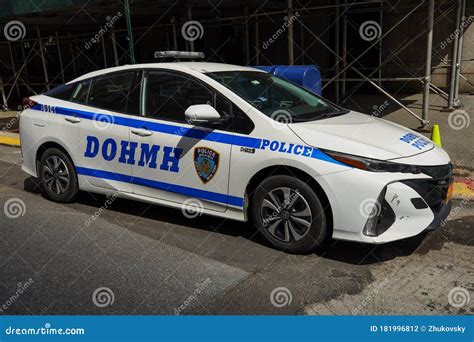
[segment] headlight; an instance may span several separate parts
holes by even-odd
[[[421,167],[414,165],[410,165],[378,160],[337,152],[325,150],[321,150],[325,153],[334,159],[340,162],[356,168],[368,171],[375,172],[392,172],[411,173],[416,174],[421,173]]]

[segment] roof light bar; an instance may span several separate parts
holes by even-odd
[[[198,52],[178,51],[156,51],[154,54],[154,58],[165,58],[184,59],[201,59],[205,58],[205,56],[203,52]]]

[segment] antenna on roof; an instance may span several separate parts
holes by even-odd
[[[192,60],[197,59],[204,59],[205,57],[204,53],[202,52],[198,52],[178,51],[155,51],[154,56],[154,58],[159,59],[160,59],[161,62],[170,61]]]

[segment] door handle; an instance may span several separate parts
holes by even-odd
[[[73,123],[78,123],[82,120],[76,116],[69,116],[64,119],[67,121]]]
[[[134,134],[143,137],[150,136],[154,133],[153,132],[143,128],[135,128],[130,131]]]

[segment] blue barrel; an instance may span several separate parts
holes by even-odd
[[[283,79],[290,81],[302,86],[307,89],[316,94],[322,95],[322,84],[321,75],[319,70],[316,65],[279,65],[275,66],[257,66],[254,68],[268,72]]]

